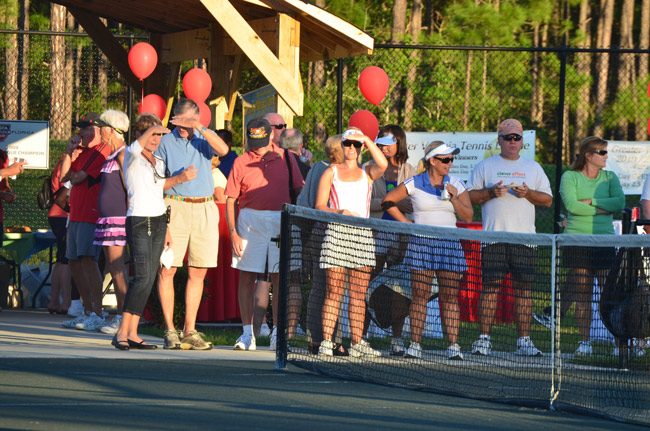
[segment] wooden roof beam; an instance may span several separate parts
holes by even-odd
[[[83,10],[69,5],[68,9],[74,16],[113,65],[115,66],[119,73],[123,75],[130,86],[135,90],[139,90],[142,84],[140,80],[133,74],[128,64],[128,53],[124,48],[114,37],[110,31],[100,20],[98,16],[90,14]]]
[[[303,101],[304,97],[300,75],[296,76],[293,67],[293,62],[281,61],[271,50],[228,0],[200,0],[205,7],[230,37],[234,40],[244,53],[260,71],[296,115],[301,116],[303,112]],[[280,25],[279,38],[283,39],[283,29]],[[299,23],[293,20],[298,26],[299,33]],[[294,48],[299,50],[299,46]]]

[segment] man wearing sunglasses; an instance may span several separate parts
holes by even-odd
[[[523,146],[523,127],[517,119],[506,119],[498,125],[498,142],[501,152],[477,164],[471,174],[468,186],[471,203],[481,205],[483,229],[489,231],[535,233],[535,206],[551,207],[552,202],[552,193],[549,180],[541,167],[537,162],[521,158],[519,154]],[[479,305],[479,315],[480,337],[473,343],[472,354],[489,356],[491,352],[490,330],[495,320],[497,296],[507,272],[511,274],[515,297],[515,310],[518,335],[516,354],[524,356],[541,356],[541,351],[535,347],[530,337],[532,306],[531,287],[534,280],[536,253],[534,248],[516,244],[497,243],[484,246],[482,250],[482,277],[483,285]]]

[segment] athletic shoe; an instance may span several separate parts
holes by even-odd
[[[274,351],[276,350],[277,344],[277,326],[275,326],[272,331],[270,337],[270,339],[269,350]]]
[[[67,315],[74,318],[75,317],[83,316],[84,314],[84,308],[80,300],[72,300],[69,309],[68,307]]]
[[[95,313],[91,312],[87,318],[80,322],[75,325],[75,328],[79,330],[94,331],[98,331],[102,327],[106,325],[106,320],[99,316]]]
[[[69,320],[62,322],[62,327],[70,329],[75,329],[77,324],[83,322],[87,317],[86,315],[82,313],[81,315]]]
[[[543,313],[533,313],[533,317],[535,321],[548,329],[552,329],[552,319],[550,315]]]
[[[349,351],[349,355],[356,358],[364,356],[377,357],[381,357],[381,352],[372,348],[368,342],[362,339],[359,343],[351,345]]]
[[[405,352],[405,347],[402,338],[391,337],[391,346],[390,355],[393,356],[403,356]]]
[[[213,348],[212,343],[206,341],[203,334],[195,330],[187,333],[185,335],[181,340],[181,350],[209,350]]]
[[[297,325],[295,333],[296,336],[305,336],[307,335],[303,328],[299,325]]]
[[[636,358],[643,357],[646,353],[643,346],[647,346],[647,339],[639,341],[638,339],[634,338],[632,340],[633,349],[632,350],[632,356]],[[619,349],[616,345],[611,353],[615,356],[619,356]]]
[[[464,358],[459,345],[460,344],[454,343],[448,347],[447,352],[448,359],[453,360],[463,360]]]
[[[404,355],[405,358],[412,358],[421,359],[422,355],[422,349],[419,343],[413,342],[411,342],[408,349],[406,351]]]
[[[114,335],[117,331],[118,330],[121,323],[122,317],[122,315],[116,315],[111,321],[110,323],[100,328],[100,332],[104,333],[105,334]]]
[[[271,333],[271,330],[267,323],[263,323],[260,327],[259,336],[262,337],[269,337]]]
[[[251,351],[256,350],[256,341],[254,335],[246,335],[242,334],[237,340],[234,346],[234,350]]]
[[[164,349],[177,350],[181,349],[180,331],[173,329],[169,329],[164,332],[164,340],[163,347]]]
[[[491,353],[491,347],[492,349],[490,338],[489,336],[481,335],[472,345],[472,354],[475,355],[489,356]]]
[[[591,342],[589,341],[580,341],[578,347],[575,352],[576,357],[577,356],[588,356],[592,355],[593,351]]]
[[[534,346],[532,341],[529,336],[524,337],[520,337],[517,341],[517,351],[514,353],[521,356],[542,356],[542,352]]]
[[[330,356],[330,357],[334,355],[333,350],[335,346],[333,342],[328,340],[323,340],[320,344],[318,351],[318,354],[322,356]]]

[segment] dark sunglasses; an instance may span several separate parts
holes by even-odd
[[[433,158],[439,161],[444,164],[447,164],[455,162],[453,157],[449,157],[443,158],[435,157]]]
[[[503,135],[499,135],[499,137],[505,141],[514,141],[518,142],[522,140],[522,135],[516,134],[512,133],[514,134]]]
[[[363,145],[363,143],[358,141],[348,140],[346,140],[342,142],[342,145],[345,147],[349,147],[353,146],[357,149],[360,149]]]
[[[603,156],[608,154],[608,150],[596,150],[592,152],[595,154],[599,154],[597,155]]]
[[[274,125],[270,125],[274,128],[279,130],[283,129],[287,127],[287,124],[272,124]]]

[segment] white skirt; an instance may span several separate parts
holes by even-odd
[[[376,263],[375,256],[375,241],[371,229],[334,223],[330,223],[326,229],[320,256],[320,268],[324,269],[329,268],[340,267],[353,269],[367,266],[374,267]]]

